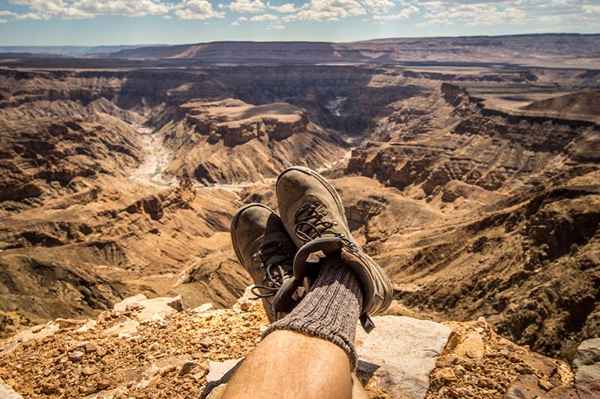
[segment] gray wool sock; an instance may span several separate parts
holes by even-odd
[[[263,337],[276,330],[289,330],[324,339],[335,344],[345,351],[349,356],[352,369],[356,364],[356,353],[354,349],[354,342],[357,324],[362,308],[363,295],[358,281],[352,272],[335,257],[322,260],[321,270],[319,276],[307,294],[291,313],[270,325],[263,335]]]

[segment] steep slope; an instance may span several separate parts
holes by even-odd
[[[83,178],[93,178],[100,175],[123,176],[123,170],[137,166],[142,158],[137,133],[132,126],[108,114],[94,110],[102,104],[92,103],[87,107],[83,107],[77,103],[57,104],[35,102],[21,107],[0,110],[0,127],[3,137],[1,148],[2,168],[4,172],[0,177],[0,200],[2,208],[10,211],[35,203],[40,204],[43,196],[76,191]]]

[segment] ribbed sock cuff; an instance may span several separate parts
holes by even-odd
[[[292,312],[280,320],[270,325],[264,333],[264,337],[276,330],[288,330],[323,339],[333,343],[338,346],[348,354],[353,369],[356,364],[357,357],[354,347],[354,342],[357,323],[362,307],[363,296],[359,283],[353,273],[337,258],[328,258],[322,261],[320,274],[313,286],[304,299],[296,306]]]

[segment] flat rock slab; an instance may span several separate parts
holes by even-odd
[[[162,297],[147,299],[145,295],[139,293],[138,295],[124,299],[123,301],[116,304],[114,306],[113,312],[117,314],[131,311],[135,313],[135,318],[141,323],[155,321],[162,321],[168,316],[182,310],[183,306],[180,297]]]
[[[3,380],[1,378],[0,380],[0,398],[5,399],[23,399],[21,395],[14,391],[9,385],[5,384]]]
[[[579,346],[573,363],[576,369],[575,382],[575,386],[578,392],[580,399],[591,399],[600,397],[600,338],[594,338],[582,342]]]
[[[366,334],[360,327],[357,331],[356,346],[359,357],[358,372],[372,376],[376,380],[377,384],[389,394],[391,398],[400,399],[421,399],[425,397],[430,383],[429,375],[435,366],[436,360],[443,350],[450,336],[451,329],[438,323],[401,316],[382,316],[374,318],[376,327],[370,334]]]

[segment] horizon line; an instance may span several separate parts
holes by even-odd
[[[76,48],[122,47],[160,47],[183,46],[202,44],[231,43],[309,43],[348,44],[372,41],[384,40],[435,39],[470,38],[490,38],[513,37],[536,36],[600,36],[600,32],[594,33],[564,32],[533,32],[531,33],[503,34],[493,35],[468,35],[426,36],[390,36],[380,37],[350,41],[330,41],[308,40],[218,40],[203,42],[162,43],[113,44],[95,44],[83,45],[62,44],[42,45],[38,44],[32,45],[20,44],[22,45],[2,44],[0,42],[0,47],[7,48],[63,48],[67,47]]]

